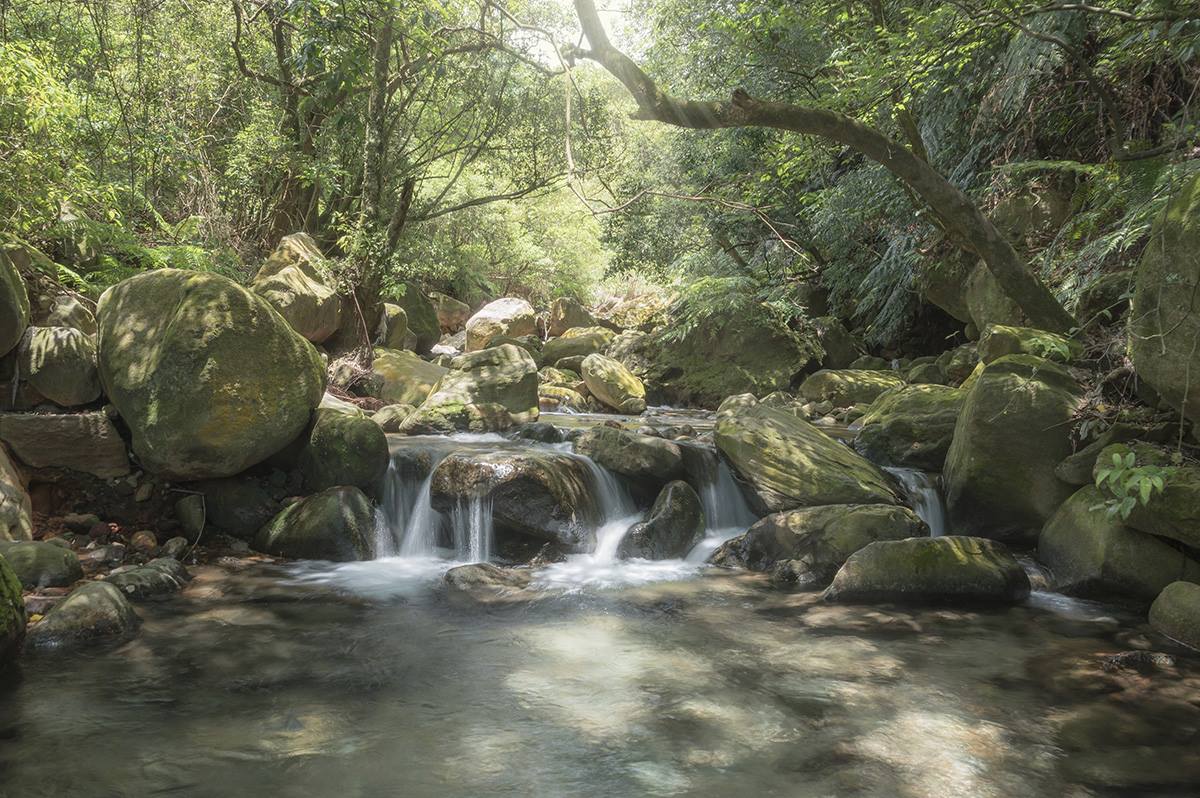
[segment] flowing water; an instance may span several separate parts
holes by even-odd
[[[936,537],[947,534],[945,506],[940,488],[940,480],[937,475],[915,469],[897,468],[885,468],[886,471],[894,476],[903,488],[911,508],[929,527],[931,536]]]

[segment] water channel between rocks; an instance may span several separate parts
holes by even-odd
[[[1137,795],[1196,795],[1184,778],[1200,771],[1200,755],[1189,745],[1200,675],[1192,660],[1144,661],[1116,655],[1146,645],[1141,619],[1118,609],[1037,591],[1024,605],[988,611],[827,605],[817,593],[788,593],[771,588],[763,576],[705,567],[709,553],[755,521],[730,470],[710,452],[693,478],[706,515],[705,537],[682,558],[658,561],[618,559],[620,536],[643,516],[626,483],[588,460],[585,465],[599,514],[592,551],[571,554],[536,571],[533,600],[511,605],[481,605],[454,599],[440,579],[452,565],[499,557],[490,498],[482,493],[439,511],[430,499],[435,465],[455,453],[489,455],[526,447],[574,458],[569,444],[544,444],[486,436],[393,439],[393,465],[381,494],[376,561],[200,568],[182,595],[141,607],[145,627],[133,642],[55,659],[31,657],[19,681],[0,688],[0,796],[462,796],[947,796],[1117,796],[1129,782],[1160,771],[1162,786]],[[947,534],[934,475],[892,472],[933,534]]]

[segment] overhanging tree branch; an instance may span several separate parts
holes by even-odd
[[[703,102],[675,98],[662,91],[642,69],[609,41],[593,0],[573,0],[589,49],[568,47],[566,56],[596,61],[624,85],[639,107],[633,118],[697,129],[767,127],[820,137],[849,146],[888,169],[908,185],[946,224],[949,232],[960,244],[978,255],[1006,293],[1016,302],[1032,324],[1049,330],[1066,331],[1076,323],[995,226],[964,193],[914,153],[877,130],[843,114],[824,109],[756,99],[740,88],[733,91],[730,100]]]

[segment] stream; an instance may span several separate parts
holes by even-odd
[[[730,470],[715,454],[704,459],[698,489],[708,521],[704,539],[683,558],[663,561],[617,560],[619,538],[642,515],[623,481],[588,460],[592,489],[603,512],[594,549],[538,570],[533,600],[511,605],[474,605],[447,591],[440,578],[449,567],[495,556],[490,501],[480,495],[442,515],[430,504],[430,478],[404,465],[419,459],[431,467],[452,452],[539,446],[570,453],[570,445],[510,441],[497,435],[393,439],[393,463],[381,492],[376,561],[339,564],[312,562],[193,567],[194,579],[178,597],[138,606],[145,625],[132,642],[70,654],[28,656],[18,680],[0,687],[0,796],[384,796],[470,798],[477,796],[868,796],[884,798],[1125,796],[1136,773],[1139,795],[1193,796],[1198,753],[1161,727],[1164,717],[1178,717],[1183,731],[1194,727],[1200,665],[1188,657],[1113,666],[1115,654],[1147,646],[1144,617],[1120,609],[1038,591],[1022,606],[985,610],[826,605],[818,593],[788,593],[771,588],[763,576],[705,567],[707,555],[755,521]],[[946,532],[935,475],[893,472],[934,535]],[[680,413],[663,411],[667,424],[680,423]],[[685,422],[703,431],[705,418]]]

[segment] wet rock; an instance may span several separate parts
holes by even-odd
[[[415,412],[416,408],[409,404],[390,404],[381,408],[370,416],[371,420],[377,424],[386,433],[395,433],[399,432],[404,421]]]
[[[835,407],[847,407],[854,404],[865,403],[869,404],[885,391],[904,385],[904,379],[890,371],[840,370],[823,369],[807,377],[798,390],[798,395],[807,401],[820,402],[828,401]]]
[[[884,540],[899,540],[928,534],[927,526],[910,510],[899,506],[875,505],[835,505],[803,508],[767,516],[756,523],[744,534],[725,542],[708,560],[714,565],[777,573],[774,578],[801,589],[816,589],[827,585],[838,570],[852,554],[873,542]]]
[[[1046,525],[1038,540],[1037,559],[1052,570],[1054,589],[1070,594],[1109,599],[1121,597],[1147,603],[1153,600],[1167,585],[1177,580],[1200,581],[1200,563],[1160,538],[1131,529],[1105,511],[1103,495],[1093,485],[1079,490],[1062,505]]]
[[[379,399],[388,404],[421,405],[446,373],[447,369],[424,360],[412,352],[390,349],[376,348],[372,368],[373,372],[380,381]]]
[[[387,439],[379,425],[367,418],[328,410],[318,410],[314,417],[314,423],[299,456],[299,466],[305,490],[318,491],[338,486],[353,486],[369,493],[376,491],[387,468],[389,460]]]
[[[1033,328],[993,324],[985,329],[978,343],[978,353],[981,361],[986,364],[1006,355],[1025,354],[1061,363],[1068,363],[1078,358],[1082,353],[1083,349],[1081,344],[1062,335]]]
[[[524,425],[517,430],[516,438],[550,444],[559,443],[564,440],[561,430],[547,422],[536,422]]]
[[[951,443],[964,396],[961,390],[939,385],[908,385],[888,391],[878,397],[859,420],[860,429],[855,441],[855,447],[872,461],[894,466],[940,472]]]
[[[31,499],[26,489],[23,476],[4,446],[0,443],[0,541],[18,541],[31,539],[33,527]]]
[[[220,276],[210,273],[159,268],[127,279],[106,291],[99,302],[99,370],[107,395],[133,433],[133,447],[142,466],[153,473],[180,480],[230,476],[266,459],[299,436],[324,393],[325,364],[313,345],[293,331],[265,299]]]
[[[589,411],[592,407],[587,398],[577,391],[569,388],[553,385],[541,384],[538,389],[539,410],[546,412],[560,412],[564,411],[583,412]]]
[[[566,552],[588,552],[594,547],[594,530],[601,518],[591,477],[584,460],[560,452],[525,449],[487,453],[454,453],[443,460],[435,470],[431,488],[431,497],[436,510],[449,512],[476,497],[488,496],[498,544],[508,538],[556,543]]]
[[[453,596],[485,604],[500,604],[527,601],[537,596],[529,588],[531,581],[531,573],[527,570],[500,567],[489,563],[477,563],[450,568],[444,576],[442,581]]]
[[[1178,581],[1170,584],[1162,591],[1152,604],[1149,614],[1149,620],[1154,629],[1170,638],[1194,649],[1200,650],[1200,584],[1190,582]]]
[[[103,412],[83,413],[0,413],[0,441],[22,462],[35,468],[61,467],[92,474],[104,478],[125,476],[131,471],[125,443],[111,421]]]
[[[1075,490],[1055,477],[1055,467],[1072,451],[1070,423],[1081,400],[1083,391],[1061,365],[1027,355],[1008,355],[991,362],[967,393],[947,456],[943,476],[950,527],[960,532],[998,539],[1032,539],[1059,506]]]
[[[445,294],[435,291],[428,294],[438,320],[439,326],[444,333],[457,333],[463,329],[471,314],[469,305]]]
[[[27,290],[23,280],[11,258],[7,249],[0,248],[0,356],[5,355],[15,347],[21,339],[30,320],[30,305]]]
[[[75,590],[54,608],[44,619],[29,630],[27,644],[32,647],[46,649],[64,649],[99,641],[123,639],[135,633],[141,621],[131,603],[117,587],[106,582],[89,582]]]
[[[573,298],[565,297],[560,297],[555,299],[551,305],[547,327],[548,334],[553,337],[561,336],[570,329],[577,328],[597,327],[597,319],[583,305]]]
[[[429,354],[433,346],[437,344],[441,337],[441,326],[436,312],[429,296],[414,283],[406,282],[401,285],[387,298],[405,311],[410,343],[409,347],[421,355]]]
[[[453,359],[450,369],[430,395],[402,425],[402,431],[416,434],[465,430],[480,432],[495,431],[519,423],[535,421],[539,411],[537,366],[527,352],[511,343],[492,348],[470,352]]]
[[[138,601],[164,598],[180,591],[190,579],[188,572],[178,560],[171,558],[157,558],[146,564],[111,574],[105,581],[116,587],[131,600]]]
[[[259,531],[252,544],[256,550],[272,555],[295,558],[340,561],[368,560],[373,557],[374,510],[366,495],[356,487],[333,487],[308,497],[286,508]]]
[[[681,558],[704,538],[705,518],[699,497],[688,483],[681,481],[674,481],[667,484],[659,494],[646,520],[631,527],[619,543],[618,554],[622,559],[635,558],[657,560]]]
[[[71,407],[91,403],[101,396],[101,387],[96,365],[96,350],[92,336],[72,327],[29,326],[26,330],[17,349],[18,374],[35,390],[48,400],[63,407]]]
[[[1003,544],[988,539],[959,536],[946,536],[935,538],[911,538],[904,540],[874,542],[852,554],[838,572],[824,595],[827,600],[846,603],[889,601],[923,603],[1014,603],[1024,600],[1030,593],[1030,583],[1023,568]]]
[[[336,332],[342,324],[342,300],[331,283],[325,260],[316,243],[307,233],[296,233],[283,237],[250,284],[250,288],[269,302],[297,333],[313,343],[322,343]]]
[[[643,435],[626,429],[603,426],[596,426],[585,431],[574,443],[575,451],[586,456],[607,469],[635,480],[661,484],[683,477],[683,458],[679,445],[670,441]]]
[[[173,537],[166,541],[160,549],[160,555],[165,558],[171,558],[182,561],[190,545],[187,539],[183,537]]]
[[[22,597],[21,585],[14,571],[4,557],[0,554],[0,672],[16,658],[25,636],[27,616]]]
[[[887,477],[875,466],[845,446],[828,437],[813,425],[786,412],[768,407],[754,406],[720,419],[715,429],[715,443],[748,485],[750,496],[761,510],[770,513],[805,506],[833,504],[894,504],[898,501]]]
[[[466,352],[473,352],[488,348],[494,338],[505,336],[513,338],[536,334],[535,312],[528,302],[520,298],[506,297],[488,303],[470,318],[466,324],[467,341]]]
[[[84,574],[78,558],[73,551],[51,543],[26,541],[15,543],[0,543],[0,555],[6,559],[22,585],[26,589],[34,589],[48,587],[68,586],[83,578]]]
[[[204,520],[200,523],[206,523],[231,536],[245,540],[254,536],[279,511],[279,503],[256,481],[243,477],[235,477],[189,484],[186,488],[199,492],[203,497]],[[182,524],[190,535],[196,532],[197,521],[196,517],[190,517]],[[191,508],[184,511],[194,516],[198,510]]]
[[[607,406],[621,413],[636,415],[644,411],[646,407],[646,392],[643,383],[618,361],[600,354],[592,354],[583,359],[580,368],[585,383],[590,393]]]

